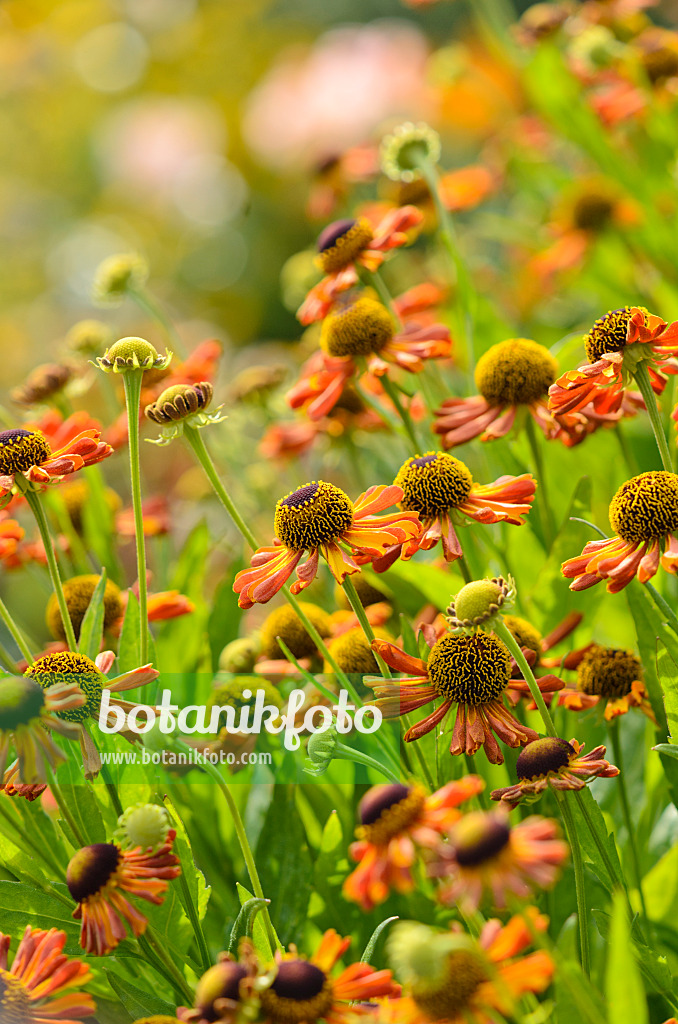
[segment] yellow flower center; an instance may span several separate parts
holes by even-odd
[[[477,706],[499,699],[509,681],[511,661],[508,650],[498,638],[490,634],[476,633],[471,635],[447,635],[438,640],[430,652],[428,663],[428,676],[439,697],[460,704]]]
[[[588,334],[584,338],[584,342],[587,356],[590,363],[595,363],[607,352],[617,352],[622,350],[626,347],[628,325],[630,321],[631,307],[627,306],[608,313],[596,320]],[[643,307],[637,307],[647,315],[648,311]]]
[[[301,1024],[301,1022],[312,1022],[327,1016],[333,1004],[333,990],[331,982],[320,968],[306,960],[298,959],[288,959],[280,963],[276,977],[270,987],[261,993],[261,1004],[264,1014],[279,1024]]]
[[[654,471],[641,474],[624,483],[618,490],[609,506],[609,520],[612,530],[625,541],[632,543],[647,542],[665,537],[678,529],[678,475],[664,471]]]
[[[394,481],[404,491],[400,507],[405,510],[418,512],[425,517],[433,517],[461,504],[466,500],[473,484],[471,473],[463,462],[446,453],[429,451],[422,456],[410,457],[400,469]]]
[[[0,680],[0,736],[5,730],[12,731],[23,725],[27,725],[32,721],[39,718],[44,707],[45,699],[41,687],[33,681],[21,676],[10,676]]]
[[[577,198],[574,204],[572,212],[572,221],[575,228],[582,230],[595,232],[600,231],[608,225],[614,211],[614,202],[610,197],[600,193],[585,193]]]
[[[330,652],[341,670],[349,674],[364,675],[377,673],[378,667],[373,652],[361,628],[357,627],[348,630],[331,643]],[[327,671],[332,671],[330,666],[326,665]],[[383,634],[383,631],[377,631],[377,635]]]
[[[213,395],[213,386],[208,382],[201,382],[196,384],[178,384],[165,389],[156,401],[145,408],[145,415],[154,422],[162,425],[185,419],[210,405]]]
[[[275,533],[282,543],[292,550],[313,549],[326,542],[335,541],[352,525],[354,511],[353,504],[345,493],[337,487],[323,481],[313,481],[292,492],[278,502],[275,513]]]
[[[518,338],[504,341],[491,347],[478,361],[475,372],[475,383],[480,393],[490,405],[507,405],[530,404],[546,396],[558,373],[558,363],[547,348],[529,339]]]
[[[622,697],[631,692],[633,682],[642,679],[642,666],[640,660],[632,651],[596,645],[587,652],[578,667],[577,682],[577,689],[587,694],[610,698]]]
[[[378,846],[387,845],[390,840],[408,829],[420,815],[425,803],[425,792],[418,787],[409,787],[398,783],[374,786],[362,799],[359,808],[361,824],[357,831],[358,837]]]
[[[492,812],[478,811],[469,813],[454,824],[449,834],[449,841],[458,863],[464,867],[477,867],[497,857],[510,842],[510,828],[504,815]]]
[[[518,780],[531,780],[542,777],[568,766],[572,758],[576,757],[575,749],[564,739],[549,736],[538,739],[526,745],[522,750],[517,760],[516,767],[516,772]]]
[[[0,475],[9,475],[19,472],[27,471],[35,465],[40,465],[48,459],[51,453],[51,449],[46,439],[40,432],[21,429],[0,430]]]
[[[458,949],[449,954],[447,958],[444,981],[434,988],[415,986],[412,993],[413,999],[431,1021],[447,1021],[456,1020],[459,1014],[470,1008],[471,999],[483,983],[488,980],[487,967],[481,955],[470,950]]]
[[[70,722],[82,722],[88,717],[98,715],[103,686],[105,679],[93,661],[83,654],[68,651],[49,654],[39,658],[27,669],[25,675],[36,680],[43,690],[58,683],[77,684],[86,698],[85,704],[78,708],[58,713],[58,717]]]
[[[261,651],[266,658],[273,659],[284,657],[277,641],[278,636],[282,639],[296,658],[310,657],[318,653],[316,646],[292,607],[286,604],[267,615],[261,629]],[[302,609],[323,639],[331,634],[331,621],[329,616],[324,610],[309,602],[301,602]]]
[[[66,875],[67,886],[72,897],[76,902],[80,903],[98,894],[112,879],[118,868],[123,856],[119,847],[111,843],[99,843],[82,848],[75,853],[68,865]]]
[[[339,302],[335,310],[328,315],[323,322],[320,341],[321,346],[331,357],[356,356],[366,356],[373,353],[378,353],[392,339],[394,332],[394,325],[388,310],[379,302],[368,297],[362,297],[353,301],[349,299]]]
[[[341,270],[355,260],[373,239],[373,232],[369,222],[364,217],[357,220],[351,219],[345,219],[334,222],[326,227],[318,238],[317,246],[321,267],[326,274],[333,273]]]
[[[35,1019],[29,996],[22,982],[8,971],[0,968],[0,1019],[3,1024],[31,1024]]]
[[[520,617],[508,615],[504,617],[504,622],[507,627],[520,647],[529,649],[538,655],[542,654],[542,636],[534,626],[526,620]]]
[[[99,576],[90,574],[71,578],[63,583],[63,588],[70,617],[77,640],[80,635],[81,626],[93,595],[94,591],[100,580]],[[113,581],[107,580],[104,592],[104,628],[108,629],[122,616],[123,612],[120,590]],[[56,594],[52,594],[48,602],[46,613],[46,623],[51,634],[55,639],[65,641],[66,637]]]
[[[261,689],[264,693],[264,703],[278,708],[282,707],[282,698],[278,689],[262,676],[248,675],[240,675],[230,679],[226,682],[221,682],[222,677],[218,675],[215,680],[217,684],[209,696],[208,709],[210,717],[214,707],[221,708],[232,707],[235,712],[235,722],[239,722],[241,710],[245,707],[251,708],[255,705],[257,691]],[[226,712],[220,712],[219,723],[219,729],[224,728],[227,724]],[[279,658],[284,656],[279,648]],[[250,696],[245,696],[245,691],[249,691]]]

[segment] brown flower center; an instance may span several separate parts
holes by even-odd
[[[364,296],[354,300],[348,299],[339,302],[336,308],[323,320],[320,342],[322,348],[332,357],[365,356],[379,352],[392,339],[394,332],[393,321],[387,309],[378,301]]]
[[[3,1024],[31,1024],[35,1019],[28,994],[22,982],[8,971],[0,968],[0,1019]]]
[[[624,696],[631,692],[633,682],[642,680],[642,666],[638,657],[631,651],[596,645],[588,651],[580,663],[577,676],[577,689],[587,694],[600,696],[606,698],[615,698]]]
[[[508,340],[492,346],[478,361],[475,373],[475,382],[480,393],[490,405],[502,406],[507,405],[530,404],[546,396],[558,373],[558,363],[547,348],[529,339],[518,338]]]
[[[0,430],[0,475],[9,475],[19,472],[27,471],[35,465],[40,465],[48,459],[51,453],[51,449],[45,437],[40,432],[21,429]]]
[[[447,635],[438,640],[430,652],[428,663],[428,676],[439,697],[460,704],[476,706],[492,702],[500,698],[509,680],[511,662],[509,652],[501,640],[491,634],[476,633],[469,635]]]
[[[647,542],[665,537],[678,529],[678,475],[665,471],[654,471],[641,474],[624,483],[618,490],[609,506],[609,519],[612,530],[624,540],[632,543]]]
[[[460,949],[451,953],[448,958],[444,983],[433,991],[414,988],[412,995],[415,1002],[431,1021],[452,1021],[457,1019],[459,1014],[470,1008],[471,999],[481,985],[488,980],[487,968],[481,956],[469,950]]]
[[[76,902],[80,903],[100,892],[112,878],[116,871],[122,858],[122,854],[118,846],[114,844],[99,843],[82,848],[75,853],[68,865],[66,876],[67,885],[72,897]]]
[[[408,829],[418,817],[424,807],[425,793],[418,787],[410,787],[400,784],[386,784],[373,787],[361,800],[359,810],[361,825],[358,831],[359,836],[376,845],[386,845],[390,840]]]
[[[364,217],[357,220],[345,219],[334,222],[326,227],[318,238],[317,247],[322,268],[326,274],[337,272],[353,262],[373,239],[373,233],[369,222]]]
[[[463,462],[446,453],[429,451],[422,456],[411,457],[403,464],[393,483],[403,489],[403,497],[400,503],[401,509],[419,512],[422,516],[431,517],[441,514],[463,503],[470,493],[473,483],[471,474]]]
[[[510,828],[504,816],[496,813],[479,811],[467,814],[451,828],[449,835],[449,840],[458,864],[464,867],[476,867],[493,859],[508,845],[510,838]]]
[[[314,481],[301,487],[278,502],[275,514],[275,533],[285,546],[293,550],[313,549],[328,541],[336,541],[342,533],[350,527],[353,521],[353,504],[345,493],[334,485],[321,481]]]
[[[577,755],[574,749],[566,740],[551,736],[538,739],[526,745],[519,755],[516,765],[516,772],[519,780],[530,780],[545,776],[552,772],[557,772],[568,765],[571,759]]]
[[[44,690],[58,683],[77,684],[86,698],[85,704],[78,708],[57,713],[58,717],[70,722],[80,722],[91,716],[98,714],[105,678],[91,659],[82,654],[66,651],[46,655],[39,658],[27,669],[25,675],[36,680]]]
[[[323,971],[315,965],[303,959],[290,959],[281,962],[275,979],[269,988],[261,992],[261,1003],[263,1011],[271,1020],[285,1024],[299,1024],[306,1021],[310,1022],[326,1016],[333,1004],[333,991],[331,983]]]

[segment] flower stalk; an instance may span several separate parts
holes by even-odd
[[[633,372],[634,378],[645,404],[655,438],[664,470],[668,472],[673,472],[673,465],[671,456],[656,399],[651,383],[647,366],[644,362],[639,362]]]
[[[67,644],[71,651],[77,651],[77,643],[64,592],[58,562],[54,548],[46,516],[39,496],[37,492],[28,487],[24,491],[24,495],[37,523],[45,551],[50,575],[59,607]]]
[[[135,530],[140,621],[140,662],[145,665],[148,660],[148,623],[146,557],[141,491],[140,466],[140,402],[143,374],[143,369],[129,371],[123,374],[123,379],[128,421],[130,473]]]

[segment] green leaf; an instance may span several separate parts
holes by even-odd
[[[131,589],[128,593],[128,600],[119,643],[116,670],[120,674],[130,671],[140,666],[140,647],[139,604],[136,596]]]
[[[255,949],[263,958],[265,962],[273,961],[273,952],[268,938],[267,931],[260,917],[255,915],[252,925],[252,939]],[[237,893],[242,907],[251,902],[254,898],[252,893],[239,883],[236,883]],[[283,948],[280,943],[280,948]]]
[[[99,652],[103,635],[104,615],[105,611],[104,604],[104,597],[107,580],[106,568],[102,568],[101,576],[94,590],[81,625],[78,647],[79,652],[94,660]]]
[[[398,601],[410,612],[413,600],[412,590],[417,591],[428,601],[441,611],[446,610],[451,598],[464,584],[463,578],[452,568],[445,571],[423,561],[410,561],[404,562],[399,560],[388,570],[388,582]]]
[[[614,902],[610,930],[605,985],[609,1019],[618,1024],[649,1024],[648,1010],[643,981],[634,954],[630,936],[625,897],[618,891],[614,897]]]
[[[585,855],[602,884],[610,891],[620,884],[623,876],[618,854],[613,835],[608,830],[602,811],[588,788],[577,792],[576,798],[570,800],[570,808],[575,821],[577,836]],[[601,854],[600,847],[605,851],[606,857]],[[566,793],[565,798],[570,799],[571,794]],[[592,833],[597,837],[597,843]]]
[[[678,760],[678,744],[670,743],[660,743],[652,747],[653,750],[659,753],[673,758]]]
[[[645,876],[643,882],[643,889],[649,918],[654,921],[675,922],[678,911],[678,846],[673,846],[664,856],[659,859]]]
[[[239,624],[241,616],[238,606],[238,595],[233,591],[232,582],[233,576],[240,566],[233,566],[228,576],[219,585],[214,596],[207,626],[211,655],[212,670],[217,672],[220,653],[227,644],[238,637]]]
[[[174,1018],[176,1011],[175,1005],[166,1002],[150,991],[140,989],[111,971],[107,971],[107,977],[111,987],[125,1008],[135,1020],[141,1018],[156,1015],[164,1015]]]
[[[670,737],[674,743],[678,743],[678,667],[673,659],[664,643],[658,638],[656,659],[658,676],[662,687],[669,732]]]
[[[176,807],[169,796],[164,796],[164,802],[170,814],[173,827],[177,833],[174,845],[174,851],[180,858],[182,873],[187,883],[191,898],[196,909],[200,920],[204,919],[211,892],[211,888],[206,884],[204,874],[197,866],[189,838],[182,820]],[[184,904],[183,889],[179,887],[180,898]]]
[[[229,944],[229,953],[236,955],[240,939],[246,936],[252,939],[256,916],[271,901],[260,898],[252,898],[243,903],[240,911],[232,929]]]
[[[52,883],[52,888],[62,893],[68,902],[63,902],[55,896],[37,889],[25,883],[0,880],[0,919],[3,931],[15,935],[22,934],[27,924],[47,930],[56,927],[66,932],[69,939],[70,952],[79,951],[78,941],[80,926],[72,917],[73,903],[66,886],[60,883]]]
[[[302,939],[312,887],[313,868],[304,827],[296,805],[294,785],[277,785],[274,798],[269,807],[258,843],[256,861],[259,867],[263,892],[271,901],[272,915],[278,927],[281,940],[284,945]]]
[[[398,920],[398,916],[391,916],[382,921],[376,928],[369,940],[361,958],[361,962],[366,963],[370,963],[377,943],[381,934],[388,925],[394,921]]]

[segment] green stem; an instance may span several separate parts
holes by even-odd
[[[151,953],[162,966],[165,975],[179,994],[181,995],[183,1000],[188,1000],[187,1005],[191,1005],[194,999],[194,995],[186,980],[168,955],[162,943],[156,936],[152,927],[148,925],[145,933],[138,938],[139,945],[147,953]]]
[[[431,773],[422,751],[418,744],[418,741],[414,741],[412,745],[423,774],[431,790],[434,791],[436,787]],[[408,731],[412,724],[407,715],[403,715],[402,717]]]
[[[29,487],[25,490],[24,495],[32,511],[37,523],[47,558],[49,572],[59,606],[67,644],[71,651],[78,651],[73,627],[64,593],[58,564],[50,533],[49,527],[39,495]]]
[[[129,370],[123,374],[128,423],[130,474],[135,530],[139,595],[140,630],[140,659],[142,666],[148,662],[148,625],[146,559],[140,473],[140,427],[139,423],[141,390],[142,386],[143,370]]]
[[[152,295],[144,287],[128,289],[130,295],[141,309],[159,324],[166,336],[173,350],[183,356],[185,348],[176,328],[172,321],[164,311],[162,307]]]
[[[0,644],[0,664],[3,669],[13,674],[17,674],[17,667],[14,659],[6,649],[3,644]]]
[[[342,584],[343,589],[350,604],[357,618],[370,647],[375,639],[375,635],[364,608],[350,575],[348,575]],[[386,678],[392,678],[392,674],[388,666],[379,653],[373,649],[373,654],[382,674]]]
[[[573,791],[579,806],[580,811],[586,822],[587,826],[596,846],[601,859],[610,878],[627,893],[626,883],[624,877],[619,875],[616,869],[611,861],[605,848],[600,840],[595,827],[591,819],[580,791]],[[633,908],[629,905],[632,917],[634,914]]]
[[[12,617],[4,602],[0,599],[0,617],[17,645],[20,652],[26,660],[29,665],[33,664],[34,658],[24,639],[22,634]]]
[[[401,420],[405,431],[413,447],[415,455],[419,448],[419,444],[409,412],[403,405],[397,390],[388,376],[388,374],[384,374],[380,379],[384,391],[391,400],[396,409]]]
[[[574,871],[581,958],[582,969],[586,977],[590,977],[590,950],[588,924],[588,914],[585,890],[585,880],[581,850],[574,820],[571,809],[568,802],[567,795],[554,790],[560,808],[572,855],[572,862]]]
[[[373,769],[379,772],[391,781],[398,783],[402,780],[386,766],[370,756],[345,745],[337,742],[333,756],[338,758],[344,755],[342,759],[352,761]]]
[[[536,433],[534,422],[531,415],[528,415],[526,421],[526,431],[533,458],[541,494],[541,501],[538,496],[537,503],[539,508],[547,549],[551,549],[557,530],[555,519],[549,499],[548,485],[541,450]]]
[[[473,578],[467,563],[465,555],[462,552],[457,560],[462,576],[466,584],[471,583]]]
[[[502,640],[514,658],[526,682],[544,723],[547,733],[551,736],[556,736],[555,728],[549,712],[530,666],[525,658],[519,645],[500,617],[494,626],[494,631]]]
[[[638,891],[644,920],[647,925],[648,917],[642,886],[642,875],[638,853],[636,835],[627,794],[623,761],[623,750],[621,740],[619,720],[614,718],[609,724],[609,730],[612,742],[615,764],[619,769],[618,784],[617,788],[619,793],[623,816],[628,835],[635,884]]]
[[[678,618],[665,599],[649,581],[645,585],[647,590],[651,595],[658,608],[666,618],[667,624],[672,628],[674,632],[678,633]]]
[[[197,909],[193,900],[187,880],[183,871],[182,871],[179,878],[184,898],[184,905],[192,926],[198,947],[203,971],[207,971],[212,966],[212,962],[202,926]]]
[[[35,842],[24,828],[21,819],[14,821],[11,815],[6,809],[6,803],[9,798],[2,794],[0,797],[0,815],[17,834],[26,848],[31,850],[37,859],[42,860],[50,872],[53,873],[55,878],[59,876],[63,870],[62,866],[55,860],[51,861],[51,848],[43,846]],[[46,849],[50,849],[50,857],[47,856]]]
[[[668,472],[673,472],[673,465],[666,435],[663,428],[655,394],[652,388],[646,363],[641,362],[636,367],[633,374],[646,406],[664,470]]]
[[[74,818],[64,800],[62,792],[49,763],[46,760],[46,770],[49,780],[49,786],[62,816],[68,825],[74,837],[80,848],[87,846],[87,839],[81,832]]]

